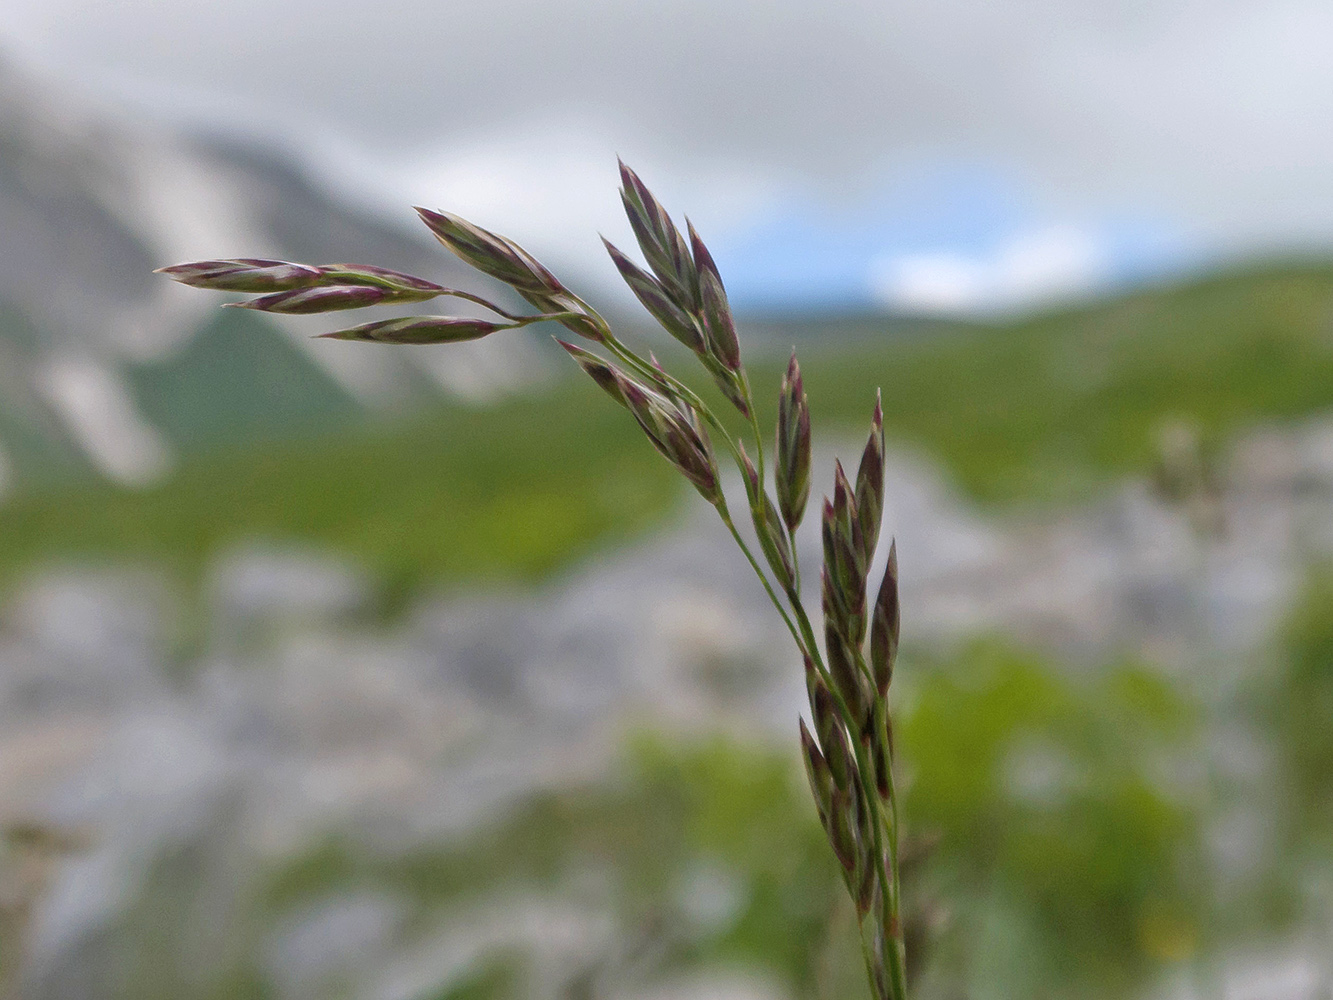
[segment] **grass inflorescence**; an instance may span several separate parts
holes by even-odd
[[[333,339],[402,344],[432,344],[474,339],[544,321],[556,321],[583,342],[556,341],[603,392],[627,412],[649,443],[715,510],[764,587],[803,660],[814,732],[800,721],[800,745],[821,825],[837,858],[860,924],[862,951],[872,992],[882,1000],[905,1000],[907,984],[899,870],[899,832],[888,699],[899,632],[896,552],[891,545],[887,566],[873,593],[868,576],[877,549],[884,494],[884,436],[882,408],[876,396],[870,433],[854,477],[837,464],[833,494],[821,503],[820,636],[804,605],[795,536],[808,502],[811,454],[811,413],[795,351],[780,384],[770,477],[768,436],[761,428],[727,293],[715,261],[691,223],[682,231],[637,175],[621,163],[622,200],[647,270],[607,243],[615,267],[654,319],[694,357],[744,428],[737,434],[689,384],[623,341],[600,314],[516,242],[448,213],[418,208],[420,218],[441,244],[473,268],[507,285],[537,311],[519,316],[474,294],[378,267],[348,264],[314,265],[251,258],[201,261],[161,269],[176,281],[206,289],[257,295],[232,306],[273,313],[321,313],[375,305],[461,298],[489,309],[496,320],[432,315],[402,317],[350,326],[322,335]],[[742,475],[750,523],[758,540],[758,556],[740,532],[723,487],[720,458],[733,460]]]

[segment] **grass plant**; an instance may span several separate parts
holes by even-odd
[[[316,265],[250,258],[194,262],[161,269],[189,286],[256,296],[227,305],[269,313],[302,314],[453,298],[482,306],[496,317],[422,315],[371,321],[321,335],[335,339],[406,345],[463,342],[546,321],[558,322],[585,344],[557,341],[586,374],[629,415],[657,452],[715,509],[772,601],[804,663],[813,731],[801,720],[798,733],[814,802],[859,918],[863,958],[873,995],[882,1000],[904,1000],[907,990],[899,872],[899,825],[888,696],[899,635],[896,553],[892,545],[880,584],[872,596],[868,578],[879,537],[884,497],[884,437],[882,409],[877,397],[868,438],[854,478],[836,464],[833,494],[822,501],[821,639],[804,604],[795,536],[808,502],[811,453],[810,410],[795,352],[781,378],[771,463],[723,282],[711,254],[691,224],[682,232],[637,175],[621,164],[621,198],[647,269],[607,242],[606,248],[623,279],[655,321],[691,353],[746,429],[737,435],[693,387],[621,340],[602,316],[517,243],[449,213],[417,208],[422,221],[442,244],[470,266],[508,285],[536,311],[519,315],[468,291],[370,265]],[[726,496],[715,441],[741,474],[758,553],[741,534]]]

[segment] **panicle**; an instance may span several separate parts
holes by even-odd
[[[882,402],[877,394],[870,430],[853,483],[839,461],[820,514],[823,660],[802,602],[794,536],[808,506],[812,448],[809,404],[794,349],[778,397],[773,494],[765,484],[763,442],[754,462],[743,444],[726,441],[739,462],[755,534],[777,588],[756,564],[803,657],[812,726],[800,721],[800,749],[821,824],[841,865],[860,920],[871,987],[878,1000],[906,1000],[899,903],[898,832],[892,780],[893,744],[887,697],[899,640],[897,546],[890,545],[888,564],[869,613],[866,575],[874,558],[884,506],[885,445]],[[474,340],[498,331],[552,320],[601,346],[604,357],[557,338],[559,345],[602,390],[628,409],[653,446],[717,509],[735,532],[705,422],[722,427],[687,386],[670,377],[650,352],[647,362],[618,341],[603,318],[517,242],[450,213],[417,208],[420,218],[440,243],[467,264],[506,285],[538,313],[518,316],[479,296],[387,268],[344,263],[315,266],[273,259],[243,258],[200,261],[160,269],[176,281],[201,288],[258,295],[238,306],[273,313],[299,314],[424,301],[440,296],[460,297],[489,308],[500,320],[447,316],[411,316],[364,323],[322,335],[331,339],[398,344],[434,344]],[[714,257],[688,220],[681,230],[635,172],[620,162],[621,198],[646,268],[603,239],[615,267],[641,304],[671,336],[695,354],[721,391],[759,434],[732,309]],[[793,615],[784,609],[778,588],[786,593]]]

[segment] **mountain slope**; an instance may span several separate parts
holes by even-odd
[[[313,430],[343,428],[363,411],[354,396],[339,382],[315,364],[297,346],[258,317],[246,310],[224,310],[178,351],[149,362],[128,367],[125,375],[143,416],[186,451],[241,441],[270,439]]]
[[[151,481],[192,446],[237,434],[236,416],[254,403],[255,382],[236,379],[219,357],[219,346],[181,347],[200,333],[225,337],[229,327],[212,325],[220,298],[181,287],[151,272],[164,264],[209,257],[269,256],[315,262],[364,261],[416,272],[456,284],[466,269],[427,237],[405,206],[401,226],[380,219],[326,191],[298,162],[276,150],[155,130],[20,72],[0,59],[0,310],[0,460],[11,481],[39,481],[91,469],[131,483]],[[319,423],[335,396],[363,411],[461,389],[475,396],[511,388],[517,368],[497,370],[487,344],[467,345],[455,356],[468,375],[462,382],[439,370],[430,352],[389,352],[366,345],[312,344],[308,318],[271,318],[265,335],[252,328],[248,344],[285,355],[288,375],[300,367],[303,383],[334,382],[308,397],[287,389],[283,418]],[[168,371],[180,377],[176,389],[164,387]],[[315,407],[308,415],[296,412],[305,401]]]

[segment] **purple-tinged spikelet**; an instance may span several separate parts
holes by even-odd
[[[741,366],[740,352],[735,323],[721,278],[710,254],[691,226],[690,230],[698,274],[705,337],[709,351],[722,366],[732,373],[739,371]]]
[[[404,296],[397,301],[408,301],[406,294],[418,293],[422,301],[452,291],[436,283],[401,272],[370,265],[340,263],[318,266],[322,285],[365,285],[384,288]]]
[[[366,307],[386,302],[398,301],[392,292],[382,288],[362,285],[352,286],[309,287],[266,295],[243,302],[228,303],[224,305],[279,314],[302,315]]]
[[[622,182],[622,200],[627,216],[645,259],[680,310],[691,315],[698,312],[701,303],[697,275],[688,245],[669,215],[634,171],[620,161],[619,165]]]
[[[705,351],[704,341],[694,319],[677,305],[660,281],[637,266],[617,248],[607,240],[603,239],[604,245],[625,282],[641,303],[660,325],[678,341],[698,355]]]
[[[822,821],[826,823],[830,808],[834,789],[832,776],[827,762],[806,725],[804,719],[799,719],[799,725],[801,746],[812,793]]]
[[[372,322],[346,329],[318,335],[323,338],[345,340],[377,342],[391,344],[413,344],[422,345],[461,342],[479,339],[509,326],[477,319],[453,317],[431,316],[427,317],[408,317]]]
[[[899,641],[900,619],[896,541],[890,545],[888,561],[875,604],[870,629],[869,665],[880,697],[885,697],[891,683],[893,668]]]
[[[674,403],[617,371],[617,382],[627,406],[656,449],[674,465],[710,503],[718,503],[721,497],[716,463],[708,437],[697,417],[683,403]]]
[[[308,265],[278,260],[247,258],[191,262],[161,268],[156,271],[184,284],[203,289],[249,293],[260,293],[288,291],[309,287],[319,283],[322,277],[319,269]]]
[[[762,551],[780,587],[789,594],[793,593],[796,585],[796,564],[792,550],[778,513],[762,484],[759,474],[742,443],[737,446],[754,528]]]
[[[849,875],[855,872],[859,853],[856,840],[855,825],[855,814],[857,799],[855,793],[842,788],[834,788],[830,813],[830,821],[826,830],[831,845],[837,858]]]
[[[512,241],[450,213],[438,212],[419,207],[415,209],[423,222],[443,245],[473,267],[521,291],[553,294],[563,292],[564,287],[553,274],[525,250]]]
[[[781,513],[789,530],[794,532],[801,520],[808,500],[811,457],[811,438],[808,405],[796,356],[794,349],[780,389],[777,427],[775,488]]]
[[[572,344],[556,338],[556,342],[571,356],[585,373],[614,400],[622,406],[628,406],[621,387],[621,380],[625,377],[615,367],[601,358]]]
[[[884,493],[884,437],[882,405],[877,391],[870,432],[858,470],[855,495],[856,508],[861,537],[861,551],[863,562],[867,567],[873,557],[878,540],[883,511]]]
[[[855,653],[834,622],[826,620],[825,639],[829,675],[852,714],[857,724],[862,725],[867,717],[870,709],[869,699],[855,660]]]

